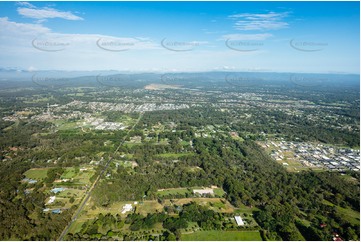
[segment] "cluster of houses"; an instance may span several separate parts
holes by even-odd
[[[59,104],[50,105],[48,104],[46,108],[41,110],[38,108],[27,108],[23,111],[14,113],[14,114],[4,117],[3,118],[4,121],[12,121],[14,122],[20,119],[28,119],[30,114],[38,113],[36,115],[32,115],[30,119],[38,121],[46,121],[62,119],[73,119],[88,118],[91,114],[82,112],[74,109],[75,108],[83,108],[88,109],[94,112],[105,111],[119,111],[127,113],[136,112],[148,112],[153,111],[172,110],[187,109],[191,107],[187,104],[178,104],[166,103],[162,104],[148,103],[141,104],[127,103],[118,103],[96,102],[91,102],[73,101],[65,105],[57,105]],[[123,124],[111,122],[102,122],[97,125],[96,129],[103,130],[114,130],[123,129],[126,127]]]
[[[43,212],[50,212],[54,214],[59,214],[61,213],[61,209],[59,208],[51,209],[49,208],[45,208],[44,207]],[[65,188],[61,187],[57,188],[54,188],[50,190],[52,193],[56,194],[65,190]],[[50,196],[48,202],[47,200],[46,205],[50,205],[54,203],[56,199],[56,196]]]
[[[87,103],[81,102],[76,102],[75,106],[78,107],[88,108],[93,111],[119,111],[127,113],[136,112],[145,112],[154,111],[169,110],[188,109],[190,105],[184,104],[177,104],[167,103],[163,104],[147,103],[142,104],[126,103],[118,103],[96,102],[91,102]]]
[[[297,160],[305,166],[311,167],[322,168],[335,171],[342,171],[351,170],[359,172],[360,168],[360,152],[359,150],[344,148],[337,148],[332,146],[320,144],[303,143],[299,143],[283,141],[278,142],[274,141],[270,141],[269,143],[264,145],[268,148],[274,148],[271,154],[272,157],[281,162],[285,158],[283,154],[290,151],[294,153],[294,160]]]
[[[86,113],[84,116],[84,120],[82,124],[84,126],[88,126],[86,125],[92,126],[97,130],[122,130],[126,128],[126,126],[121,123],[115,122],[104,122],[104,119],[100,118],[96,118],[91,116],[90,114]]]

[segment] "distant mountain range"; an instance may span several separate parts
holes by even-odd
[[[324,85],[333,85],[359,86],[360,82],[360,76],[355,74],[324,74],[302,73],[259,72],[240,72],[222,71],[200,72],[144,73],[126,72],[122,72],[114,70],[96,71],[68,71],[46,70],[32,71],[15,68],[0,68],[0,87],[7,87],[24,85],[27,86],[35,84],[39,86],[56,85],[60,83],[72,86],[85,86],[111,86],[140,87],[152,83],[157,83],[167,85],[177,85],[194,88],[199,85],[203,87],[207,83],[219,84],[220,82],[226,84],[243,87],[262,84],[269,85],[284,85],[284,83],[309,87]]]

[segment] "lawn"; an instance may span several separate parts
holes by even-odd
[[[163,206],[156,201],[154,200],[147,200],[149,201],[144,201],[144,202],[137,205],[137,210],[140,214],[147,215],[149,213],[153,213],[162,212],[163,208]]]
[[[82,227],[82,225],[89,219],[81,219],[83,220],[77,219],[78,220],[74,221],[69,229],[68,233],[70,233],[74,234],[81,231]]]
[[[24,175],[28,178],[37,180],[41,180],[46,178],[47,176],[47,172],[49,168],[34,168],[25,172]]]
[[[220,241],[218,240],[225,241],[262,241],[259,231],[199,231],[194,233],[186,234],[182,234],[181,239],[181,240],[188,241]]]
[[[88,170],[84,171],[80,171],[76,177],[74,178],[79,179],[79,183],[88,184],[90,184],[90,179],[94,174],[94,170]]]
[[[75,169],[71,168],[67,168],[65,172],[62,174],[61,179],[70,179],[75,177],[76,173],[75,174]]]
[[[214,189],[213,190],[215,195],[220,196],[218,197],[222,197],[225,193],[223,189],[221,188],[216,188]]]
[[[65,130],[74,129],[78,127],[79,126],[77,122],[63,122],[65,123],[61,123],[59,129],[60,130]]]
[[[86,214],[82,215],[80,219],[90,218],[94,218],[92,217],[98,216],[98,214],[102,213],[104,214],[109,213],[114,214],[112,215],[118,214],[124,217],[126,217],[130,212],[124,213],[126,214],[121,214],[122,209],[125,204],[132,204],[133,208],[137,207],[136,212],[146,216],[149,213],[155,213],[160,212],[163,210],[163,206],[160,204],[155,200],[147,200],[142,203],[141,201],[138,201],[138,204],[134,205],[134,201],[123,201],[114,203],[108,207],[107,208],[101,207],[97,207],[93,210],[92,208],[91,210],[92,202],[88,202],[83,211],[86,211]]]
[[[190,155],[192,155],[194,154],[189,152],[187,153],[169,153],[159,154],[158,157],[169,158],[177,158]]]
[[[190,191],[186,188],[174,188],[170,189],[164,189],[160,191],[157,191],[157,195],[161,196],[174,195],[178,194],[185,195],[187,193],[191,193],[191,191]]]
[[[56,196],[58,197],[67,198],[73,197],[76,198],[80,198],[84,195],[85,191],[86,190],[82,190],[70,188],[68,189],[67,189],[58,193]]]
[[[92,176],[94,174],[94,170],[92,168],[86,167],[89,169],[84,171],[78,171],[80,172],[76,173],[75,169],[71,167],[68,167],[64,172],[61,177],[61,179],[74,179],[74,181],[72,182],[68,182],[68,185],[77,184],[89,184],[89,180]],[[62,186],[65,183],[61,183]],[[67,184],[66,182],[65,185]]]

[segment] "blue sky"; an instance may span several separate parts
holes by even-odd
[[[31,70],[104,70],[165,72],[170,71],[262,71],[328,73],[359,73],[360,59],[360,47],[359,2],[0,2],[0,67],[15,67]]]

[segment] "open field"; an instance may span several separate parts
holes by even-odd
[[[161,189],[157,191],[157,195],[162,196],[173,195],[182,194],[180,195],[185,195],[187,193],[191,193],[192,191],[186,188],[172,188],[170,189]]]
[[[52,122],[57,126],[58,126],[59,131],[60,130],[67,130],[74,129],[80,126],[79,125],[77,122],[71,122],[63,120],[57,120],[55,121]]]
[[[82,190],[69,188],[70,189],[67,189],[58,193],[56,196],[57,197],[68,198],[72,197],[76,198],[80,198],[84,195],[85,191],[86,190]]]
[[[181,240],[188,241],[214,241],[218,240],[223,241],[262,241],[259,231],[198,231],[193,233],[187,234],[182,234]]]
[[[87,219],[77,219],[72,225],[69,230],[68,233],[70,233],[74,234],[78,232],[80,232],[81,229],[83,224],[84,224],[85,221],[87,221]]]
[[[76,176],[75,169],[73,168],[66,168],[66,169],[63,174],[62,173],[61,179],[70,179],[75,177]]]
[[[25,172],[24,175],[28,178],[37,180],[41,180],[46,178],[47,176],[47,172],[49,168],[34,168]]]
[[[157,155],[158,157],[169,158],[178,158],[180,157],[193,155],[193,153],[189,152],[187,153],[166,153]]]
[[[75,178],[80,180],[77,182],[81,183],[88,184],[91,177],[93,176],[94,172],[93,170],[89,170],[85,171],[80,171],[79,173]]]
[[[89,183],[89,180],[94,173],[93,169],[91,168],[85,168],[88,170],[78,170],[78,172],[76,172],[76,169],[71,167],[67,167],[63,174],[62,173],[61,179],[74,179],[74,183],[81,184],[85,184]]]
[[[222,197],[225,193],[225,191],[221,188],[216,188],[214,189],[213,190],[215,195]]]
[[[182,87],[178,85],[159,84],[157,83],[153,83],[145,86],[144,85],[144,89],[149,90],[156,90],[173,89],[179,89]]]

